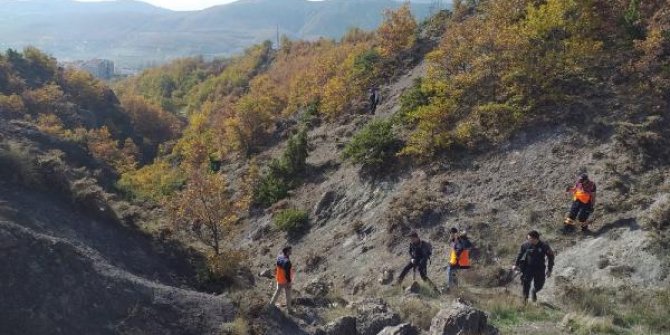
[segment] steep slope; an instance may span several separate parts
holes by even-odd
[[[3,308],[0,314],[0,334],[218,334],[225,323],[233,320],[236,311],[228,299],[194,291],[196,286],[196,255],[180,246],[162,243],[143,232],[135,225],[136,217],[131,213],[120,218],[121,207],[127,206],[115,200],[98,186],[91,171],[99,168],[98,178],[109,178],[104,171],[109,168],[93,160],[84,148],[47,135],[22,122],[4,120],[0,126],[0,174],[4,177],[0,182],[0,262],[3,272],[0,293],[3,297]]]

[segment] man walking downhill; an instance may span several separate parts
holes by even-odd
[[[404,267],[397,280],[397,285],[401,284],[407,274],[411,270],[418,270],[421,277],[424,282],[428,283],[430,287],[438,293],[440,292],[436,285],[427,277],[427,270],[428,262],[432,254],[432,246],[429,242],[423,241],[420,239],[417,232],[412,232],[409,236],[411,240],[409,248],[409,253],[411,257],[410,262]]]
[[[284,291],[286,299],[286,305],[288,313],[292,313],[291,306],[291,296],[292,266],[290,256],[292,252],[292,246],[288,246],[283,248],[276,261],[276,270],[275,274],[277,285],[274,293],[270,302],[270,306],[275,304],[281,292]]]
[[[533,284],[532,295],[532,301],[537,302],[537,293],[543,288],[546,278],[551,277],[552,272],[554,265],[554,260],[555,256],[553,251],[547,243],[540,240],[540,234],[534,230],[528,233],[526,242],[522,244],[513,269],[521,271],[521,279],[523,286],[523,290],[524,304],[527,303],[531,289],[531,284]],[[545,266],[545,259],[549,261]]]
[[[573,193],[573,202],[568,216],[565,220],[564,225],[565,231],[572,231],[575,227],[575,219],[577,219],[580,223],[582,231],[587,232],[588,230],[588,219],[594,209],[596,198],[596,184],[590,180],[587,174],[582,174],[575,186],[566,190],[568,192]]]
[[[452,287],[457,285],[456,273],[458,269],[466,269],[470,268],[470,249],[472,249],[472,244],[469,240],[466,232],[460,233],[457,228],[454,227],[450,229],[449,250],[449,264],[447,265],[446,274],[447,278],[446,291],[449,291]]]

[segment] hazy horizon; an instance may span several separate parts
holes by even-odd
[[[148,3],[155,6],[178,11],[200,10],[208,8],[213,6],[225,4],[233,2],[238,0],[137,0],[139,1]],[[113,1],[117,0],[75,0],[82,2],[90,2]]]
[[[155,6],[167,9],[178,11],[185,11],[200,10],[208,8],[219,5],[228,4],[239,0],[136,0],[143,2],[148,3]],[[92,2],[113,1],[117,0],[75,0],[81,2]],[[310,1],[322,1],[320,0],[307,0]]]

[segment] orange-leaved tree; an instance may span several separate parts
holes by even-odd
[[[188,232],[201,242],[208,246],[215,255],[220,256],[222,249],[221,244],[231,227],[238,219],[238,214],[241,209],[241,204],[235,201],[232,193],[229,189],[225,175],[212,173],[196,170],[192,174],[185,188],[173,196],[168,203],[169,212],[173,223],[177,228]]]
[[[418,26],[411,12],[409,2],[405,2],[401,7],[396,10],[387,10],[384,14],[384,20],[377,32],[379,40],[379,47],[381,55],[385,57],[392,57],[402,52],[410,50],[415,44],[417,31]]]

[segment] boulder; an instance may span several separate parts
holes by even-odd
[[[328,335],[357,335],[357,319],[352,316],[344,316],[332,322],[325,326],[321,334]]]
[[[327,295],[329,291],[329,285],[320,278],[315,278],[315,279],[309,282],[304,288],[307,293],[317,297],[322,297]]]
[[[419,293],[420,291],[420,285],[418,282],[414,281],[411,285],[406,288],[405,291],[406,294]]]
[[[365,299],[354,304],[354,307],[357,312],[357,322],[356,327],[359,335],[376,335],[385,328],[395,326],[401,324],[400,316],[392,311],[384,301],[380,299]]]
[[[377,334],[378,335],[419,335],[419,332],[420,333],[418,329],[412,325],[408,323],[404,323],[397,326],[391,327],[387,327]]]
[[[498,335],[499,333],[496,328],[488,324],[487,315],[482,311],[460,302],[454,302],[450,307],[443,309],[433,318],[429,333],[431,335]]]

